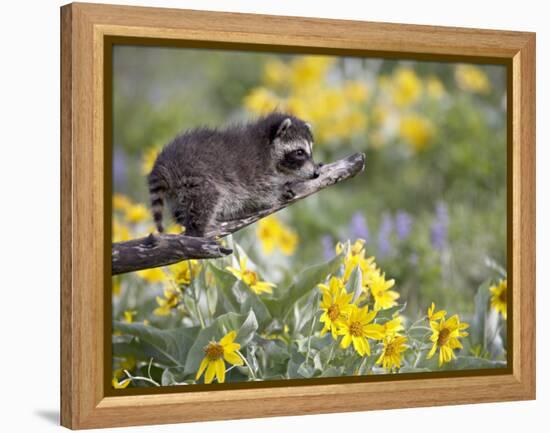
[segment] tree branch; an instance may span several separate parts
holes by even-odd
[[[263,210],[249,216],[229,221],[221,221],[213,231],[207,233],[204,238],[189,237],[184,234],[173,235],[167,234],[151,234],[147,237],[124,242],[112,243],[112,274],[114,275],[172,264],[187,259],[200,259],[215,258],[230,254],[232,250],[224,248],[216,242],[214,238],[227,236],[257,221],[329,186],[354,176],[364,169],[365,154],[355,154],[346,158],[321,167],[319,178],[297,182],[291,185],[291,190],[296,194],[284,202],[271,208]]]

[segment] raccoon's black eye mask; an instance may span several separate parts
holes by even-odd
[[[292,170],[298,169],[303,166],[308,159],[307,154],[304,149],[297,149],[292,151],[285,154],[283,159],[280,164],[283,167],[289,169],[294,169]]]

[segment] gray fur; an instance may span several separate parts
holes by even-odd
[[[178,223],[186,228],[186,235],[201,236],[219,221],[237,219],[275,205],[291,197],[293,193],[289,186],[293,181],[318,177],[318,166],[312,159],[313,138],[310,125],[291,115],[280,113],[272,113],[251,123],[234,125],[221,129],[199,128],[187,131],[177,137],[164,148],[157,158],[148,179],[153,216],[158,229],[162,233],[162,213],[165,200],[173,217]]]

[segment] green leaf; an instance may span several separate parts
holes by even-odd
[[[376,317],[376,322],[390,320],[392,319],[394,315],[400,313],[404,311],[407,305],[406,303],[403,303],[387,309],[381,310],[378,311]]]
[[[477,369],[505,368],[507,364],[506,361],[492,360],[470,356],[457,356],[456,360],[444,365],[442,369],[447,370],[454,370]]]
[[[189,351],[184,368],[185,374],[193,374],[197,371],[204,356],[204,352],[203,348],[211,341],[218,341],[230,331],[237,331],[237,336],[235,341],[240,344],[242,348],[248,344],[252,338],[258,326],[256,318],[252,310],[247,316],[231,312],[223,315],[214,320],[210,326],[200,330],[197,337]]]
[[[338,255],[326,263],[315,265],[304,270],[295,277],[293,283],[280,295],[275,299],[265,301],[271,313],[272,317],[282,317],[286,318],[292,309],[292,307],[297,301],[316,287],[320,283],[324,282],[329,274],[334,273],[342,263],[342,255]]]
[[[213,265],[209,265],[212,271],[224,298],[226,310],[243,314],[248,313],[251,309],[255,314],[259,323],[262,327],[266,326],[272,319],[271,315],[262,298],[255,293],[243,282],[239,280],[228,271],[220,269]]]
[[[157,351],[161,353],[168,365],[182,365],[185,361],[188,352],[198,332],[198,327],[182,327],[164,330],[159,329],[152,326],[137,323],[114,322],[113,324],[113,330],[139,338],[143,342],[147,343],[152,346]],[[160,360],[154,360],[160,363]]]
[[[352,303],[356,301],[359,297],[363,291],[362,284],[362,273],[360,267],[356,266],[352,271],[349,279],[346,285],[346,289],[348,293],[353,293]]]

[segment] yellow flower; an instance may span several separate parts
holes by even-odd
[[[115,218],[113,218],[112,223],[112,242],[121,242],[129,240],[131,238],[129,230],[127,226],[121,223]]]
[[[383,341],[384,344],[382,352],[376,363],[381,365],[389,372],[399,369],[401,365],[403,351],[404,353],[407,348],[406,343],[408,338],[398,335],[394,336],[386,336]]]
[[[181,301],[182,294],[180,288],[166,288],[164,291],[164,298],[157,296],[156,299],[158,306],[153,312],[154,315],[161,316],[165,316],[169,315],[171,311],[177,307]]]
[[[237,352],[240,348],[240,344],[234,342],[237,334],[236,331],[231,331],[222,338],[219,342],[213,341],[204,347],[205,357],[202,361],[196,375],[197,381],[206,369],[204,384],[211,384],[215,376],[218,383],[224,383],[225,379],[225,365],[224,360],[230,364],[239,366],[243,365],[243,361]]]
[[[445,89],[441,81],[435,76],[427,77],[426,84],[426,89],[427,93],[431,98],[438,99],[442,97],[445,93]]]
[[[395,281],[393,279],[389,280],[385,280],[385,274],[381,274],[380,271],[372,272],[370,279],[366,282],[375,301],[374,310],[378,311],[378,310],[390,308],[397,305],[396,299],[398,299],[400,295],[396,292],[388,289],[394,286]]]
[[[134,317],[137,313],[137,311],[133,310],[127,310],[123,312],[124,317],[124,321],[128,323],[132,323],[133,321],[133,315]]]
[[[128,386],[131,381],[131,379],[126,379],[119,382],[117,378],[115,377],[113,377],[112,382],[112,387],[115,389],[124,389]]]
[[[497,285],[492,285],[489,289],[492,295],[491,298],[491,305],[496,311],[502,315],[504,319],[507,319],[507,279],[501,279]]]
[[[149,212],[145,205],[141,204],[136,204],[132,205],[126,209],[125,214],[127,221],[131,223],[138,223],[146,221],[149,217]]]
[[[360,356],[370,355],[370,347],[368,339],[382,339],[384,335],[384,328],[380,325],[371,323],[376,316],[376,311],[368,312],[368,306],[360,308],[352,303],[350,312],[346,319],[339,327],[337,334],[343,336],[340,344],[341,348],[346,349],[352,343],[355,350]]]
[[[155,147],[150,148],[144,152],[142,160],[142,172],[144,175],[148,175],[151,171],[158,155],[159,153],[159,148]]]
[[[200,263],[196,260],[187,260],[169,266],[168,268],[172,275],[174,280],[177,285],[189,285],[194,278],[198,275],[201,269]]]
[[[272,253],[278,242],[279,237],[282,230],[280,221],[274,216],[272,215],[262,219],[258,222],[257,231],[257,235],[260,240],[262,247],[263,252],[268,255]]]
[[[387,337],[393,337],[397,335],[399,335],[400,331],[403,331],[404,329],[402,322],[403,322],[403,318],[401,316],[397,315],[392,319],[388,321],[382,325],[384,329],[384,335]]]
[[[256,113],[260,114],[264,114],[268,113],[277,109],[281,102],[274,94],[265,88],[260,87],[254,89],[245,97],[244,102],[245,107],[250,111]]]
[[[324,325],[320,335],[325,335],[327,331],[331,331],[333,338],[337,339],[337,331],[339,327],[343,325],[343,322],[351,311],[352,307],[350,303],[354,294],[348,294],[345,289],[343,281],[335,277],[330,277],[329,286],[319,283],[319,287],[322,291],[323,297],[320,306],[323,311],[320,320]]]
[[[288,256],[293,255],[295,251],[298,243],[298,237],[296,233],[290,229],[284,228],[280,234],[278,242],[280,249],[283,254]]]
[[[284,254],[290,256],[295,252],[297,246],[298,240],[297,234],[273,215],[267,217],[260,220],[258,224],[257,233],[262,245],[263,252],[268,255],[271,254],[276,246]]]
[[[425,118],[415,114],[408,114],[410,115],[403,116],[400,122],[399,133],[402,138],[412,145],[414,151],[420,151],[426,148],[434,134],[434,128],[431,122]]]
[[[275,284],[263,281],[260,281],[257,273],[246,268],[248,258],[244,256],[239,259],[240,270],[230,266],[225,268],[230,272],[237,278],[244,282],[247,285],[257,294],[267,293],[271,294],[275,285]]]
[[[429,321],[437,321],[445,318],[445,317],[447,313],[445,310],[442,310],[435,312],[435,305],[432,301],[432,303],[428,310],[427,316]]]
[[[468,335],[469,333],[462,331],[470,326],[466,323],[461,323],[457,314],[446,320],[442,318],[439,322],[431,320],[430,325],[432,329],[432,335],[429,339],[433,342],[433,346],[428,354],[427,359],[431,359],[437,350],[439,348],[439,364],[440,368],[445,363],[449,362],[456,357],[453,351],[455,349],[459,349],[463,347],[459,339]]]
[[[374,262],[375,258],[373,256],[366,258],[364,248],[365,240],[361,239],[357,239],[351,246],[344,260],[344,277],[343,275],[344,283],[348,281],[352,271],[357,266],[359,266],[362,272],[363,280],[363,285],[369,279],[370,273],[374,271],[376,267]],[[336,246],[336,253],[340,255],[344,248],[340,241]]]
[[[112,278],[112,295],[115,296],[119,296],[121,292],[121,278],[118,276]]]
[[[395,104],[399,107],[406,107],[416,102],[420,97],[422,89],[422,84],[413,69],[408,68],[400,68],[394,72],[392,83],[392,97]]]
[[[264,65],[263,76],[263,81],[269,86],[283,86],[288,84],[289,80],[289,75],[290,71],[289,67],[285,63],[278,60],[270,60]]]
[[[308,90],[312,87],[317,87],[324,77],[328,70],[336,60],[328,56],[302,56],[297,58],[291,63],[290,82],[295,92],[303,92]]]
[[[368,97],[368,88],[363,82],[359,81],[348,81],[344,84],[343,91],[345,96],[349,101],[358,103],[366,101]]]
[[[132,203],[131,201],[128,197],[124,195],[119,193],[114,193],[112,199],[112,205],[114,210],[120,211],[124,211],[133,204]]]
[[[491,86],[488,78],[484,71],[478,67],[473,65],[462,64],[457,66],[455,72],[455,78],[459,87],[464,90],[476,93],[488,93]]]
[[[159,268],[153,268],[137,271],[136,274],[140,277],[146,281],[150,283],[156,283],[164,281],[166,276],[162,268],[158,267]]]

